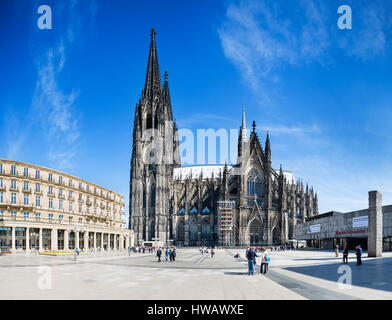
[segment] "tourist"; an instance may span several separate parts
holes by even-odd
[[[337,244],[335,247],[335,254],[337,258],[339,254],[339,247]]]
[[[175,261],[176,253],[175,247],[173,250],[172,256],[173,254],[173,261]]]
[[[346,264],[348,263],[348,250],[347,246],[344,246],[343,253],[343,263]]]
[[[215,252],[212,248],[211,250],[211,258],[213,258],[215,253]]]
[[[357,261],[357,265],[361,265],[362,263],[361,259],[362,249],[359,244],[358,246],[357,244],[356,248],[355,253],[356,251]]]
[[[173,250],[174,249],[170,248],[169,255],[170,261],[173,261]]]
[[[161,256],[162,252],[160,248],[159,247],[156,254],[158,258],[158,262],[161,262]]]
[[[250,275],[254,275],[254,271],[255,259],[257,256],[256,252],[254,251],[252,247],[246,251],[248,251],[246,256],[248,260],[248,274]]]
[[[169,252],[168,248],[166,248],[165,253],[165,261],[168,262],[169,254]]]
[[[260,274],[264,274],[265,272],[265,258],[264,260],[265,256],[265,249],[262,249],[261,257],[261,261]]]
[[[269,264],[271,259],[269,255],[268,254],[267,252],[264,257],[264,262],[265,264],[264,269],[264,273],[267,273],[269,270]]]

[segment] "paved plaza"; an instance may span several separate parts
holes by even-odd
[[[271,264],[269,273],[265,276],[258,273],[260,265],[256,265],[257,274],[253,276],[247,275],[247,262],[243,259],[237,260],[233,257],[238,251],[243,258],[246,251],[235,249],[217,249],[213,259],[207,254],[202,255],[197,249],[177,249],[176,262],[164,262],[158,263],[154,254],[143,253],[108,253],[82,254],[75,260],[74,256],[50,256],[18,254],[0,257],[0,299],[157,299],[230,299],[234,300],[265,299],[392,299],[392,252],[384,253],[383,258],[367,258],[367,254],[363,254],[363,265],[357,266],[353,252],[348,260],[352,276],[352,288],[340,288],[338,284],[339,277],[338,268],[342,265],[340,257],[336,259],[333,251],[297,251],[271,252]],[[42,288],[42,276],[50,286]]]

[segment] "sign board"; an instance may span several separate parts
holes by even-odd
[[[321,228],[321,225],[320,224],[316,224],[314,225],[310,225],[308,229],[308,234],[316,233],[320,232]]]
[[[359,217],[355,217],[351,220],[353,220],[353,224],[351,225],[355,228],[356,227],[368,227],[368,216],[363,216]]]

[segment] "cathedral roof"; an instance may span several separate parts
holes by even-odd
[[[224,167],[226,165],[222,165],[218,164],[219,165],[202,165],[186,166],[182,167],[174,168],[174,178],[184,180],[191,177],[194,179],[199,178],[202,173],[203,179],[205,179],[213,177],[211,176],[218,177],[220,173],[223,173]],[[232,167],[233,166],[228,166],[229,171]]]
[[[215,178],[219,177],[219,173],[223,173],[225,165],[218,164],[216,165],[200,165],[186,166],[174,168],[174,179],[184,180],[188,178],[192,177],[192,179],[198,179],[202,173],[203,179],[212,178],[213,175]],[[295,183],[295,178],[293,172],[283,171],[284,176],[288,184]],[[229,171],[233,168],[229,164],[227,167]],[[279,169],[272,169],[278,174],[279,174]]]

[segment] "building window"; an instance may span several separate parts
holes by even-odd
[[[83,190],[82,189],[82,183],[80,181],[79,185],[79,189]]]
[[[16,175],[16,167],[15,166],[11,166],[11,173],[12,175]]]
[[[69,187],[72,187],[73,186],[72,179],[69,179]]]
[[[4,203],[4,196],[3,192],[0,192],[0,203]]]
[[[49,222],[52,222],[53,220],[53,214],[49,214]]]
[[[24,168],[24,176],[26,177],[30,176],[28,174],[28,168]]]
[[[79,218],[79,223],[82,223],[83,219],[81,218]]]
[[[35,218],[38,223],[40,220],[40,213],[35,213]]]
[[[11,189],[16,190],[16,180],[11,180]]]
[[[59,215],[59,222],[62,223],[63,221],[63,215]]]
[[[13,210],[12,212],[11,210],[11,216],[12,220],[16,220],[17,212]]]
[[[3,171],[3,167],[1,163],[0,165],[0,173],[4,172]]]
[[[0,210],[0,221],[3,221],[4,219],[4,211],[2,210]]]
[[[40,191],[40,184],[36,184],[36,192],[39,193]]]
[[[49,173],[48,179],[51,183],[53,181],[53,177],[52,173]]]
[[[29,198],[28,194],[24,194],[24,205],[27,206],[28,206],[29,202]]]
[[[35,175],[36,179],[40,179],[40,171],[38,170],[36,170],[36,174]]]
[[[24,190],[27,191],[28,191],[29,182],[28,184],[28,182],[24,182]]]
[[[49,209],[53,209],[53,199],[51,198],[49,198]]]
[[[36,196],[36,207],[39,208],[40,206],[40,196]]]
[[[63,180],[62,176],[59,176],[59,184],[63,184]]]
[[[79,212],[81,215],[82,211],[82,204],[79,204]]]
[[[69,212],[72,212],[72,202],[69,202]]]
[[[69,199],[72,200],[72,197],[73,195],[72,191],[69,191]]]
[[[11,195],[11,202],[12,204],[16,204],[16,193],[12,192]]]
[[[48,190],[49,195],[53,195],[53,187],[49,186],[49,192]]]
[[[29,219],[29,212],[24,212],[24,218],[25,220]]]
[[[71,215],[69,218],[69,223],[72,224],[73,218]]]
[[[0,188],[3,188],[4,184],[3,185],[3,180],[1,177],[0,182]]]
[[[63,210],[63,200],[59,200],[59,210]]]

